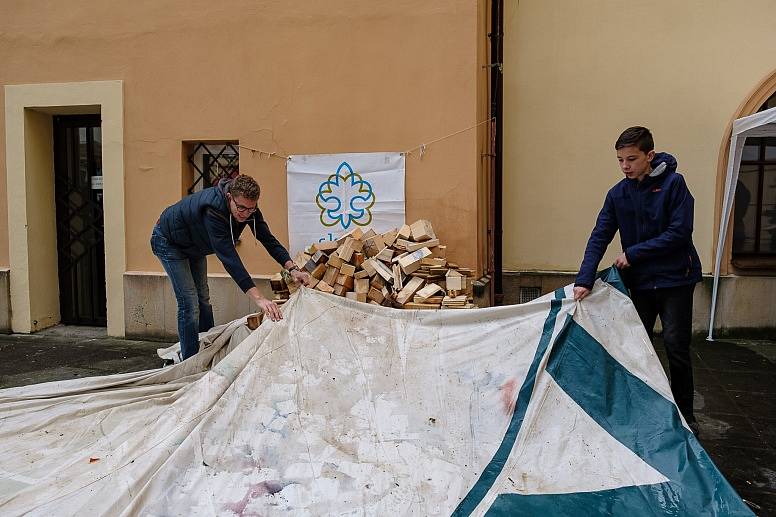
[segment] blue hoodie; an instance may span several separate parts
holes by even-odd
[[[233,180],[221,180],[217,186],[205,189],[184,198],[164,210],[161,215],[158,224],[163,235],[170,243],[190,257],[201,257],[215,253],[229,274],[244,292],[256,286],[244,266],[235,248],[235,243],[246,226],[250,226],[256,239],[261,242],[270,254],[279,264],[284,265],[290,258],[287,250],[272,234],[260,211],[255,212],[242,224],[232,217],[226,196]]]
[[[694,201],[681,174],[677,173],[677,161],[671,154],[657,153],[651,164],[654,171],[662,163],[666,163],[666,170],[655,176],[648,175],[641,181],[625,178],[610,189],[589,239],[575,285],[592,288],[599,263],[615,234],[619,229],[621,245],[631,267],[621,270],[627,288],[639,290],[672,287],[695,284],[701,280],[701,263],[692,241]]]

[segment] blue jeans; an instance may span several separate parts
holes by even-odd
[[[172,284],[177,303],[177,314],[178,334],[181,346],[181,359],[184,360],[196,354],[199,348],[199,332],[207,331],[214,326],[213,312],[209,297],[209,290],[207,280],[207,264],[206,257],[190,257],[170,243],[162,234],[157,224],[153,231],[150,242],[153,253],[158,257]]]

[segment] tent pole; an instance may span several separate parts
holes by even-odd
[[[721,266],[722,255],[724,251],[725,240],[727,235],[727,227],[735,193],[735,181],[738,175],[738,164],[740,164],[740,151],[738,148],[738,134],[733,134],[730,139],[728,164],[726,173],[725,186],[720,223],[713,276],[713,285],[708,335],[706,341],[714,341],[713,333],[717,303],[720,272]]]

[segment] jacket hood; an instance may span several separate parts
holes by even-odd
[[[634,188],[642,189],[650,187],[655,184],[664,182],[668,177],[676,172],[677,164],[675,157],[667,153],[662,152],[656,154],[650,164],[653,170],[650,174],[643,178],[641,182],[635,179],[626,179],[624,180]]]
[[[660,164],[665,163],[666,167],[663,173],[655,175],[658,176],[664,174],[668,174],[676,172],[677,166],[677,161],[673,155],[664,152],[660,152],[655,154],[655,156],[651,162],[651,166],[653,171],[657,169]]]
[[[228,178],[223,178],[218,181],[218,182],[216,186],[219,191],[224,195],[228,192],[230,187],[233,180]]]

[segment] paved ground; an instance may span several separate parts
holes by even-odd
[[[708,342],[701,339],[694,342],[693,358],[695,379],[695,401],[696,415],[701,427],[700,440],[718,467],[743,498],[751,504],[756,514],[763,516],[776,516],[776,341],[731,340]],[[660,342],[655,346],[665,367],[667,363]]]
[[[701,441],[719,468],[743,498],[749,502],[758,516],[776,515],[776,341],[727,340],[709,343],[701,339],[694,344],[694,363],[696,383],[696,413],[701,426]],[[0,335],[0,388],[71,378],[144,370],[159,367],[161,363],[155,351],[169,344],[156,342],[121,340],[106,337],[104,329],[59,327],[31,335]],[[658,341],[656,348],[665,366],[663,347]]]
[[[79,327],[55,327],[30,335],[0,335],[0,388],[25,385],[65,379],[138,371],[160,367],[162,363],[155,350],[167,346],[171,343],[125,340],[107,337],[105,328]]]

